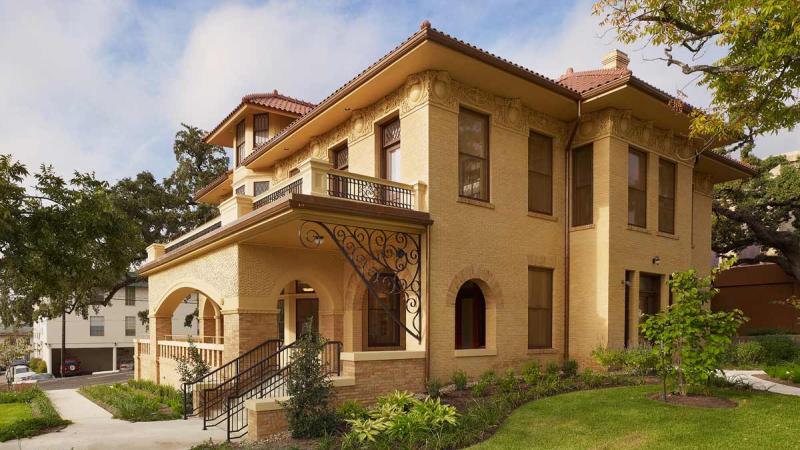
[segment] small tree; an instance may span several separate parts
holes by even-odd
[[[283,403],[292,436],[296,438],[316,438],[333,431],[336,426],[336,416],[330,406],[332,392],[330,380],[325,372],[320,356],[326,341],[313,331],[311,319],[303,325],[303,333],[298,339],[288,376],[287,385],[287,392],[290,398],[287,402]]]
[[[713,287],[713,281],[719,272],[728,268],[734,263],[734,258],[723,262],[707,277],[699,277],[694,269],[673,274],[669,284],[675,301],[667,310],[650,317],[640,326],[645,338],[653,343],[653,350],[659,357],[659,370],[666,384],[666,377],[674,371],[680,395],[687,395],[690,386],[706,385],[710,377],[719,369],[738,327],[746,320],[741,311],[725,312],[712,312],[709,307],[710,301],[719,291]]]
[[[177,370],[180,376],[180,381],[184,383],[193,382],[209,373],[211,367],[203,360],[199,350],[190,338],[189,342],[188,356],[177,358]]]
[[[0,342],[0,365],[7,367],[15,360],[23,359],[30,354],[34,349],[27,338],[16,337],[12,337],[8,339]]]

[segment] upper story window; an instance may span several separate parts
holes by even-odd
[[[298,175],[300,173],[300,169],[298,168],[294,168],[289,171],[288,176],[291,177]]]
[[[237,124],[236,129],[236,139],[235,143],[236,147],[235,149],[236,153],[236,166],[238,167],[241,163],[245,156],[245,120],[242,120]]]
[[[628,161],[628,224],[639,227],[646,228],[647,203],[647,154],[637,150],[630,150]]]
[[[394,181],[399,181],[400,177],[400,151],[401,147],[400,140],[401,134],[400,119],[398,118],[389,122],[382,126],[381,139],[381,176],[386,179]]]
[[[104,336],[104,316],[90,316],[89,320],[90,330],[90,336]]]
[[[128,306],[135,306],[135,294],[136,290],[134,286],[126,286],[125,291],[125,305]]]
[[[270,182],[268,181],[257,181],[253,183],[253,196],[257,196],[266,192],[269,190]]]
[[[269,113],[264,113],[262,114],[255,114],[253,117],[253,136],[254,148],[257,147],[270,139],[268,135],[269,129]]]
[[[125,319],[125,336],[136,336],[136,317],[134,316],[126,316]]]
[[[529,137],[528,144],[528,207],[530,211],[551,215],[552,214],[553,164],[553,159],[552,138],[532,132]]]
[[[235,191],[235,195],[245,195],[245,185],[240,185],[242,186],[237,187]]]
[[[333,164],[335,169],[345,171],[349,168],[349,153],[348,149],[347,144],[345,144],[333,150],[332,154],[333,158]],[[399,144],[399,137],[398,142]]]
[[[591,143],[580,148],[573,150],[572,167],[572,226],[576,226],[589,225],[593,223],[593,148]]]
[[[489,201],[489,120],[488,116],[462,107],[459,111],[458,128],[459,176],[459,196],[466,197],[485,201]]]
[[[658,212],[659,226],[658,230],[665,233],[674,234],[675,230],[676,165],[675,163],[664,159],[659,159],[659,201]]]

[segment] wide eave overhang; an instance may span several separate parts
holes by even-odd
[[[423,230],[432,223],[429,213],[326,197],[298,194],[292,194],[283,199],[247,214],[232,222],[144,265],[138,271],[139,276],[148,276],[182,262],[231,244],[240,243],[300,248],[297,224],[304,220],[327,220],[338,223],[371,223],[377,226]]]

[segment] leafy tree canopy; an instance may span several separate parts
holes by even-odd
[[[684,74],[699,76],[699,83],[708,87],[712,93],[712,100],[708,109],[696,111],[691,132],[697,137],[722,137],[751,143],[754,136],[793,128],[800,120],[800,106],[797,101],[800,84],[800,3],[795,0],[597,0],[593,11],[604,18],[602,23],[616,31],[620,42],[631,43],[641,40],[663,48],[664,55],[661,59],[669,66],[677,66]],[[716,53],[723,55],[714,61],[705,61]]]

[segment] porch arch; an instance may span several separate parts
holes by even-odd
[[[198,292],[213,300],[220,306],[224,303],[221,293],[211,284],[199,279],[194,278],[192,279],[185,279],[175,283],[166,289],[165,293],[157,302],[151,312],[151,314],[157,317],[162,317],[171,316],[182,300],[192,293]]]

